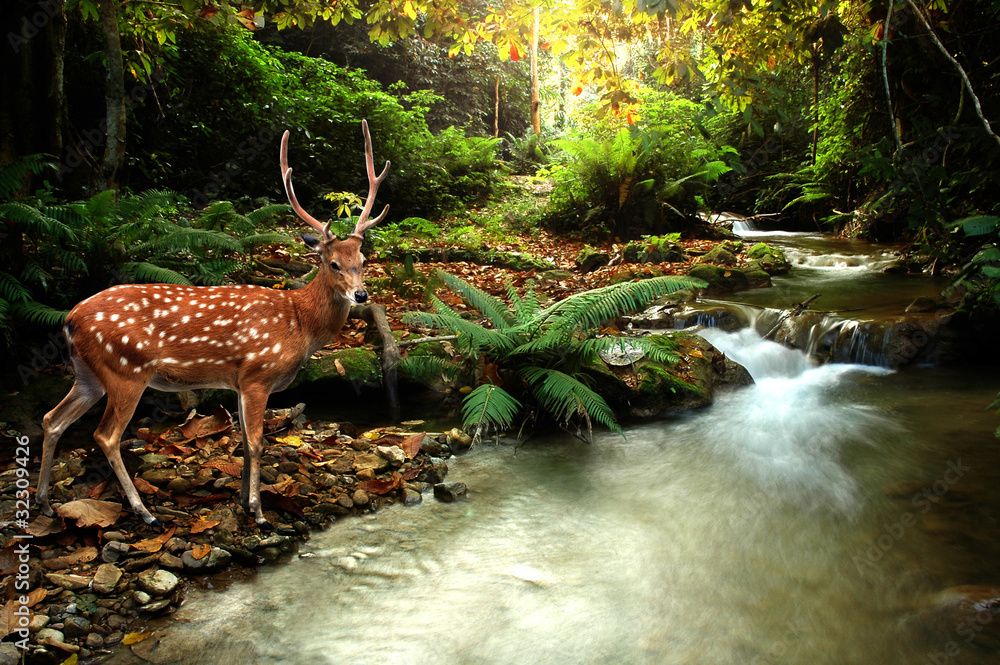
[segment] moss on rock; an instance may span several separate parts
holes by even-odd
[[[787,274],[790,269],[790,265],[784,253],[781,249],[773,247],[765,243],[758,243],[750,248],[746,253],[746,257],[750,261],[750,265],[771,275],[778,275]]]
[[[289,388],[294,388],[306,383],[321,381],[328,381],[349,383],[358,388],[362,387],[377,388],[381,386],[382,380],[381,360],[375,352],[365,346],[340,350],[307,360]],[[344,371],[342,376],[337,366],[338,360]]]
[[[701,263],[690,267],[689,275],[703,280],[709,284],[707,291],[715,294],[732,292],[771,286],[770,275],[762,270],[754,268],[743,269],[716,265],[711,263]]]

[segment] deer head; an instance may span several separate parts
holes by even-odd
[[[367,122],[363,119],[362,126],[365,142],[366,167],[369,183],[369,192],[365,204],[354,229],[345,240],[339,240],[330,232],[332,222],[321,223],[304,210],[297,200],[291,178],[292,170],[288,163],[287,151],[289,131],[284,132],[281,142],[280,161],[283,181],[287,198],[298,217],[320,233],[320,239],[306,234],[300,234],[306,245],[318,253],[321,260],[320,272],[328,276],[331,286],[337,296],[352,304],[360,304],[367,301],[368,295],[364,285],[363,273],[365,258],[360,251],[365,232],[384,218],[389,208],[388,204],[374,220],[369,218],[379,186],[386,176],[390,165],[388,160],[380,175],[375,175],[372,145]]]

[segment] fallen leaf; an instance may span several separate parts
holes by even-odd
[[[346,371],[339,359],[335,359],[334,363],[337,373],[341,376],[346,376]]]
[[[407,459],[413,459],[420,451],[421,445],[426,433],[421,432],[407,437],[400,445]]]
[[[57,514],[63,518],[75,520],[78,527],[87,527],[92,526],[107,527],[113,525],[119,518],[121,511],[121,504],[91,499],[80,499],[60,505],[56,509]]]
[[[98,554],[96,547],[82,547],[62,558],[67,564],[72,565],[91,561],[97,558]]]
[[[180,441],[174,441],[173,444],[182,444],[199,438],[206,437],[230,431],[233,427],[231,418],[228,412],[221,408],[215,410],[211,416],[200,416],[193,410],[189,415],[186,421],[177,429],[184,438]]]
[[[172,443],[161,448],[160,448],[159,453],[174,458],[183,458],[189,456],[195,452],[196,452],[196,448],[189,448]]]
[[[122,640],[123,645],[132,645],[141,642],[151,635],[151,631],[147,631],[145,632],[137,632],[127,633]]]
[[[154,494],[161,498],[166,498],[170,495],[166,493],[142,478],[137,476],[134,480],[134,484],[137,490],[145,494]]]
[[[134,544],[135,547],[149,553],[157,553],[173,535],[177,527],[172,526],[168,531],[155,537],[142,540]]]
[[[242,465],[234,462],[227,462],[219,460],[216,460],[202,465],[205,467],[216,468],[224,474],[236,478],[241,477]]]
[[[210,553],[211,549],[211,545],[207,544],[198,544],[193,547],[191,551],[193,557],[197,560],[201,560]]]
[[[87,498],[98,498],[103,493],[106,488],[108,484],[110,479],[106,479],[93,487],[87,492]]]
[[[28,601],[27,605],[29,608],[35,606],[39,602],[45,599],[48,594],[47,590],[43,588],[37,588],[28,593]]]
[[[276,442],[285,445],[289,445],[297,447],[304,445],[304,441],[298,436],[292,435],[284,437],[279,437],[275,439]]]
[[[696,348],[690,351],[688,355],[695,358],[703,358],[705,357],[701,350]]]
[[[292,514],[301,517],[305,516],[301,508],[293,499],[269,490],[261,490],[261,496],[262,502],[266,505]]]
[[[380,495],[384,495],[400,486],[402,479],[401,474],[394,473],[390,480],[382,480],[374,479],[362,482],[357,485],[358,488],[368,492]]]
[[[191,524],[190,530],[190,534],[197,534],[219,525],[220,521],[200,519]]]
[[[66,659],[60,665],[77,665],[78,661],[78,656],[75,652]]]

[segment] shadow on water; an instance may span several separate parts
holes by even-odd
[[[148,660],[161,663],[720,663],[923,663],[957,637],[951,624],[925,620],[940,591],[961,584],[998,584],[998,462],[992,415],[982,409],[998,391],[995,381],[934,367],[902,373],[854,365],[811,366],[802,355],[745,333],[705,332],[712,342],[751,369],[757,385],[720,397],[712,407],[682,417],[629,428],[626,439],[604,434],[590,447],[560,436],[521,447],[483,445],[450,462],[450,478],[468,483],[468,499],[451,505],[433,501],[339,522],[304,546],[313,556],[262,570],[252,583],[234,585],[224,593],[193,592]],[[989,663],[988,655],[963,643],[950,663]],[[111,662],[141,662],[126,652]]]

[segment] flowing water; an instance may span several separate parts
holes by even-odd
[[[373,516],[342,520],[301,547],[312,556],[261,569],[254,579],[220,591],[193,591],[149,659],[159,663],[579,664],[882,663],[893,665],[997,662],[955,619],[940,616],[940,592],[962,584],[1000,585],[999,469],[994,417],[984,409],[1000,387],[993,376],[964,369],[925,367],[898,372],[850,363],[814,366],[804,354],[762,340],[751,328],[732,333],[706,329],[703,336],[749,369],[756,385],[721,395],[706,409],[680,417],[627,427],[626,438],[604,433],[590,446],[565,437],[531,441],[522,447],[483,445],[449,461],[449,478],[469,485],[468,499],[448,505],[428,498],[419,507],[390,507]],[[140,662],[125,651],[115,662]]]

